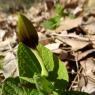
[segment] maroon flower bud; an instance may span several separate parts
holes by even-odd
[[[25,15],[19,14],[18,19],[18,32],[17,33],[19,42],[22,42],[26,45],[30,47],[35,49],[38,44],[38,35],[36,30],[31,21],[24,16]]]

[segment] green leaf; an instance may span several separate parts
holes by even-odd
[[[37,48],[39,53],[42,58],[43,62],[45,65],[45,66],[49,73],[49,75],[48,79],[53,82],[54,82],[55,88],[61,88],[62,89],[66,87],[67,85],[68,79],[68,75],[67,70],[64,64],[64,63],[61,62],[51,51],[43,46],[44,45],[39,44]]]
[[[29,95],[46,95],[44,94],[40,91],[36,90],[32,90],[31,94]]]
[[[60,94],[59,94],[54,91],[53,90],[53,94],[49,93],[51,94],[44,94],[44,92],[39,90],[33,89],[32,90],[32,86],[31,88],[27,83],[27,87],[25,84],[21,84],[19,78],[20,77],[15,77],[17,78],[7,78],[4,82],[2,89],[2,95],[90,95],[88,94],[83,92],[75,91],[66,91]],[[47,90],[49,89],[42,87],[45,86],[45,81],[47,85],[47,80],[45,78],[36,76],[35,78],[37,79],[35,79],[38,84],[38,87],[39,85],[40,89],[44,89],[42,90],[47,89]]]
[[[60,18],[62,17],[58,16],[55,16],[53,17],[48,20],[43,22],[42,25],[47,29],[54,29],[60,25]]]
[[[36,74],[35,73],[34,78],[36,85],[37,89],[45,93],[46,95],[51,94],[54,88],[50,81],[49,81],[43,76],[41,76]]]
[[[40,55],[39,54],[38,50],[36,49],[31,49],[31,50],[34,54],[38,60],[40,64],[42,71],[41,70],[41,75],[47,77],[48,75],[48,71],[46,69],[42,59]]]
[[[38,44],[38,35],[36,30],[31,21],[24,16],[25,15],[19,14],[18,19],[18,32],[17,33],[19,41],[22,42],[28,46],[32,48],[36,48],[36,47]]]
[[[21,77],[19,78],[21,79],[28,82],[32,84],[35,84],[37,89],[40,91],[45,92],[43,93],[48,94],[52,93],[52,92],[54,88],[52,84],[51,85],[51,81],[50,83],[44,76],[41,76],[37,74],[35,74],[33,78]]]
[[[26,81],[30,83],[35,84],[35,80],[33,78],[23,77],[19,77],[20,79]]]
[[[64,9],[63,5],[62,5],[58,3],[57,5],[56,3],[55,10],[56,14],[62,16],[64,11]]]
[[[50,82],[43,76],[36,74],[35,74],[33,78],[21,77],[19,78],[21,79],[28,82],[32,84],[35,84],[37,89],[39,90],[37,91],[41,91],[45,93],[45,94],[49,94],[52,93],[53,89],[54,91],[54,88],[51,82]]]
[[[32,78],[35,72],[36,73],[40,73],[41,72],[41,68],[40,64],[37,59],[36,57],[30,49],[31,48],[29,48],[25,45],[23,43],[19,43],[18,49],[17,53],[18,61],[19,75],[22,77],[27,77]]]
[[[2,95],[32,95],[28,93],[32,93],[31,92],[32,89],[30,89],[25,86],[23,87],[20,83],[20,81],[18,77],[16,78],[7,78],[4,82],[2,89]]]

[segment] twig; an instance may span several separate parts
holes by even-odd
[[[74,79],[74,80],[71,85],[69,89],[68,88],[69,92],[77,79],[78,77],[78,76],[82,69],[82,67],[80,67],[80,68],[77,73],[77,74]]]

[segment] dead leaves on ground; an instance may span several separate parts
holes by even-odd
[[[64,5],[65,3],[65,10],[67,9],[71,11],[76,17],[77,18],[71,18],[67,16],[66,17],[62,17],[60,22],[60,26],[54,30],[45,30],[43,26],[42,28],[41,22],[46,19],[51,17],[51,12],[48,11],[52,9],[50,9],[46,10],[46,7],[44,3],[43,6],[40,3],[36,8],[32,6],[32,7],[24,14],[28,16],[35,26],[38,31],[39,39],[41,40],[38,40],[58,56],[67,66],[69,75],[70,75],[70,89],[75,90],[85,91],[86,92],[91,93],[95,92],[95,67],[95,16],[89,11],[85,11],[85,9],[83,7],[84,3],[85,5],[85,0],[79,0],[81,1],[75,0],[58,0]],[[5,78],[11,75],[15,76],[18,75],[18,74],[16,66],[16,53],[17,45],[16,28],[17,16],[15,15],[6,16],[4,13],[2,16],[0,14],[0,56],[4,56],[4,66],[0,73],[0,74],[3,73],[5,77]],[[94,3],[91,2],[94,0],[89,0],[87,6],[93,6]],[[48,3],[48,7],[54,8]],[[80,10],[78,8],[82,9],[82,10],[80,14]],[[77,17],[75,13],[75,12],[78,13]],[[75,9],[72,8],[72,4],[74,8],[75,6]],[[1,74],[0,76],[0,82],[1,80]],[[72,83],[73,79],[75,81]],[[56,3],[54,2],[53,2],[54,4]],[[86,18],[85,20],[83,19]],[[77,12],[76,11],[77,8]]]
[[[60,23],[60,26],[54,30],[52,31],[50,31],[49,35],[54,39],[54,43],[48,44],[45,46],[54,52],[57,56],[58,54],[62,61],[63,60],[67,65],[68,71],[69,71],[71,76],[75,76],[76,80],[75,78],[73,85],[71,85],[70,89],[77,90],[79,90],[87,92],[93,94],[95,90],[95,74],[93,74],[95,66],[95,47],[95,30],[94,23],[95,25],[94,19],[95,21],[95,16],[93,15],[92,14],[92,10],[91,10],[86,13],[84,12],[79,16],[77,18],[71,19],[67,17],[68,18],[63,18]],[[93,0],[88,0],[88,2],[85,2],[85,0],[82,2],[86,3],[87,6],[91,6],[93,7],[94,2],[92,3]],[[65,2],[65,0],[60,0],[60,2],[64,4],[67,3],[67,1],[72,1],[74,0],[68,0]],[[87,16],[87,20],[84,20],[85,15],[89,14],[88,15],[90,16]],[[68,5],[71,4],[71,5],[77,2],[72,2],[72,4],[70,3],[68,3]],[[82,11],[86,10],[85,7]],[[77,4],[76,7],[79,7]],[[67,7],[69,9],[70,7],[71,6]],[[75,1],[79,2],[76,0],[75,0]],[[71,80],[73,80],[72,78]],[[84,84],[83,82],[84,80]],[[71,65],[72,64],[74,65]],[[74,69],[75,68],[77,69]],[[83,86],[80,86],[81,85]]]

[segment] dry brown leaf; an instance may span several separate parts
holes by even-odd
[[[15,33],[12,37],[10,37],[3,41],[0,41],[0,51],[9,50],[9,45],[10,43],[13,47],[13,43],[14,44],[18,43],[16,41],[17,38]]]
[[[4,30],[0,29],[0,43],[2,41],[4,36],[6,32],[6,30]]]
[[[78,16],[83,10],[79,5],[78,8],[77,6],[73,12],[74,15]]]
[[[88,7],[91,8],[95,8],[95,0],[88,0]]]
[[[89,25],[86,25],[85,30],[86,31],[88,31],[88,34],[95,34],[95,23],[93,23]]]
[[[46,45],[52,42],[53,39],[49,37],[50,38],[46,37],[47,36],[43,33],[39,32],[38,31],[39,41],[41,44]]]
[[[6,14],[0,11],[0,23],[7,21],[6,20]]]
[[[92,58],[88,58],[88,59],[80,62],[81,66],[82,64],[83,69],[82,73],[84,77],[86,77],[88,81],[86,84],[87,85],[82,85],[82,91],[88,92],[89,93],[92,95],[95,95],[95,76],[93,72],[94,70],[95,72],[95,60]],[[84,82],[83,81],[82,79],[80,83]],[[90,93],[93,93],[94,91],[94,94],[92,94]]]
[[[4,62],[5,61],[3,68],[3,73],[6,79],[7,78],[11,76],[15,76],[13,77],[18,76],[17,63],[16,65],[17,61],[16,63],[16,58],[13,54],[12,52],[7,52],[5,58]]]
[[[66,31],[61,32],[60,34],[54,33],[53,33],[50,35],[57,36],[65,38],[67,37],[68,38],[72,38],[81,40],[86,41],[92,40],[95,39],[95,38],[93,38],[94,36],[95,35],[91,35],[93,39],[92,39],[90,39],[90,35],[86,35],[85,37],[74,34],[76,33],[72,33],[66,34],[68,33],[62,33],[64,32]]]
[[[17,15],[11,15],[7,17],[7,23],[13,26],[16,26],[17,25],[17,21],[18,19]]]
[[[63,7],[64,6],[67,8],[75,8],[78,4],[78,0],[59,0],[62,5],[63,3]]]
[[[77,17],[79,18],[73,19],[66,18],[64,21],[64,19],[60,22],[60,26],[57,28],[56,28],[55,32],[60,32],[64,30],[69,30],[75,27],[77,27],[82,24],[82,17]]]
[[[59,48],[61,44],[59,43],[53,43],[45,45],[45,47],[51,50],[51,51],[59,49]]]
[[[61,54],[62,50],[63,49],[58,48],[60,49],[52,50],[53,53],[57,54]]]
[[[93,17],[89,17],[87,22],[84,23],[83,27],[84,31],[88,34],[95,34],[95,18]]]
[[[90,49],[92,50],[88,50],[82,53],[77,56],[78,61],[86,57],[90,54],[94,52],[95,52],[95,49]]]
[[[91,44],[89,43],[91,42],[83,40],[74,38],[75,37],[59,37],[61,36],[57,37],[59,36],[54,37],[65,43],[71,46],[72,48],[72,50],[76,51],[85,47]]]
[[[89,39],[93,45],[93,48],[95,48],[95,35],[86,35],[87,39],[88,37]]]

